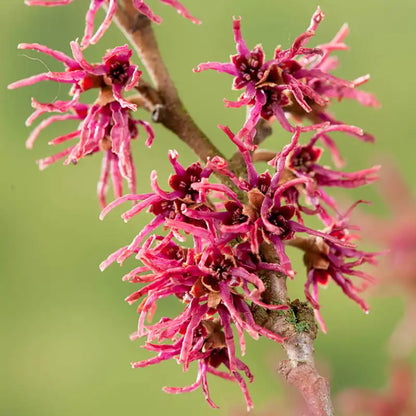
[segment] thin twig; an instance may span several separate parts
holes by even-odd
[[[177,91],[161,56],[150,20],[136,11],[131,0],[123,0],[120,3],[116,13],[116,22],[122,31],[134,47],[147,70],[160,98],[161,103],[154,108],[152,117],[155,122],[159,122],[173,132],[193,150],[201,160],[205,161],[209,158],[217,155],[223,157],[221,153],[195,123],[186,110],[179,97]]]
[[[267,311],[263,308],[253,307],[253,312],[257,323],[287,338],[283,345],[289,359],[280,363],[279,371],[284,375],[288,382],[296,386],[303,396],[308,406],[311,416],[332,416],[334,412],[331,402],[328,381],[317,373],[313,357],[313,344],[317,331],[312,309],[299,301],[290,303],[287,294],[286,277],[272,272],[264,272],[261,276],[265,283],[266,290],[262,297],[265,302],[286,304],[290,306],[298,324],[303,324],[303,330],[299,332],[299,326],[288,320],[286,315],[275,311]],[[179,98],[177,91],[160,54],[150,21],[145,17],[139,14],[132,4],[132,0],[121,0],[116,15],[116,22],[135,48],[142,62],[148,71],[155,88],[139,91],[147,97],[156,92],[160,102],[147,100],[148,108],[152,113],[153,121],[161,123],[173,132],[182,140],[204,161],[209,157],[222,156],[220,152],[199,128],[187,112]],[[265,122],[261,121],[257,128],[256,144],[258,144],[271,134],[271,127]],[[244,165],[241,155],[235,154],[230,161],[230,167],[235,173],[244,175]],[[264,244],[261,249],[264,260],[271,262],[278,262],[278,257],[272,246]]]

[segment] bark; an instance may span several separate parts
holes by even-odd
[[[308,305],[297,300],[290,302],[287,292],[286,277],[273,272],[265,272],[260,276],[267,287],[262,299],[267,303],[277,303],[290,305],[289,312],[269,311],[257,306],[253,307],[253,313],[257,323],[278,334],[287,337],[283,345],[289,360],[282,361],[279,366],[279,371],[289,383],[295,386],[303,396],[311,416],[329,416],[334,414],[330,396],[330,387],[327,379],[319,375],[315,365],[313,344],[317,331],[313,311]],[[186,110],[179,97],[177,91],[159,51],[151,23],[146,17],[138,13],[130,0],[121,0],[116,15],[116,22],[136,50],[152,81],[154,87],[142,83],[137,89],[140,95],[136,100],[152,113],[153,121],[161,123],[179,137],[204,161],[216,155],[223,157],[221,153],[195,123]],[[244,163],[241,154],[237,153],[229,160],[229,166],[236,174],[244,176]],[[257,127],[257,133],[254,144],[259,144],[272,133],[269,124],[262,120]],[[264,244],[261,249],[264,260],[271,262],[278,262],[277,254],[271,245]]]
[[[216,155],[223,157],[221,153],[195,123],[185,108],[178,95],[177,91],[161,56],[150,20],[136,11],[131,0],[123,0],[119,4],[116,14],[116,23],[136,50],[143,64],[146,68],[154,85],[153,97],[158,97],[158,102],[153,102],[154,106],[151,110],[153,121],[161,123],[174,133],[192,149],[202,161],[206,161],[208,157],[212,157]]]
[[[287,304],[290,308],[289,312],[283,314],[278,311],[268,311],[257,306],[253,308],[253,313],[257,323],[278,334],[287,337],[282,345],[289,359],[280,362],[278,370],[290,384],[296,387],[303,397],[306,403],[310,416],[329,416],[335,414],[331,399],[329,381],[318,373],[314,359],[314,342],[317,332],[313,309],[308,305],[298,300],[290,302],[287,291],[286,276],[272,272],[264,272],[261,277],[265,284],[266,290],[263,299],[266,303],[275,304]],[[272,245],[263,244],[261,248],[262,257],[268,262],[278,262],[278,258]]]

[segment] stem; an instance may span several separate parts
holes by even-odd
[[[329,381],[318,373],[315,365],[313,344],[317,333],[317,329],[312,308],[306,304],[298,301],[290,302],[287,293],[286,276],[272,272],[265,272],[260,276],[265,283],[266,289],[262,299],[267,303],[278,304],[285,304],[290,307],[289,316],[275,311],[269,311],[255,305],[252,309],[255,320],[260,325],[280,335],[287,337],[282,345],[289,359],[279,363],[279,371],[289,383],[295,386],[304,398],[311,416],[331,416],[335,414],[331,399]],[[269,244],[263,244],[261,248],[262,257],[268,262],[278,262],[278,257],[273,246]]]
[[[330,397],[329,381],[318,374],[315,365],[313,355],[314,351],[313,344],[317,331],[312,308],[298,301],[290,303],[287,294],[286,277],[273,272],[264,272],[259,275],[264,280],[266,289],[263,298],[265,302],[286,304],[291,307],[290,312],[295,314],[297,324],[288,321],[287,316],[277,313],[280,311],[269,311],[253,305],[253,313],[257,323],[287,338],[283,345],[289,359],[280,363],[279,370],[290,384],[294,385],[299,390],[306,402],[311,416],[332,416],[334,412]],[[147,69],[156,90],[146,87],[141,92],[145,97],[146,107],[152,111],[152,117],[155,122],[160,122],[179,137],[183,141],[204,161],[209,157],[218,156],[223,157],[221,153],[195,123],[184,107],[161,56],[150,21],[135,9],[131,0],[120,0],[116,15],[116,23],[135,48],[142,62]],[[260,143],[271,134],[271,129],[267,122],[261,121],[257,127],[256,144]],[[277,263],[279,259],[272,245],[263,244],[261,251],[265,261]],[[244,175],[244,164],[241,155],[235,154],[230,161],[230,168],[237,174]],[[303,330],[299,332],[300,324],[304,324]]]
[[[217,155],[223,157],[221,153],[195,123],[186,110],[179,97],[177,91],[161,56],[150,20],[136,11],[131,0],[122,0],[120,3],[116,13],[115,18],[117,24],[136,50],[142,62],[145,66],[155,87],[160,98],[161,103],[155,106],[152,110],[152,114],[153,121],[162,123],[163,125],[174,133],[192,149],[201,160],[206,161],[208,157],[212,157]]]

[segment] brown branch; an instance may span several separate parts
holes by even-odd
[[[162,101],[158,91],[145,81],[141,80],[135,88],[138,94],[135,98],[139,102],[132,101],[132,97],[128,97],[130,101],[144,108],[149,112],[153,113],[158,106],[162,105]]]
[[[290,302],[287,292],[286,276],[271,272],[263,272],[260,276],[267,287],[262,299],[268,304],[284,304],[290,307],[289,311],[285,313],[278,311],[269,311],[256,305],[252,307],[254,316],[257,323],[277,334],[287,337],[282,345],[289,359],[279,363],[279,371],[289,383],[295,386],[302,395],[307,405],[310,416],[334,416],[334,411],[331,400],[329,381],[318,373],[314,360],[314,339],[316,338],[317,330],[313,311],[310,306],[297,300]],[[277,263],[279,259],[273,246],[269,244],[263,244],[261,248],[262,257],[265,261]]]
[[[253,152],[253,161],[256,162],[268,162],[274,158],[278,152],[265,149],[258,149]]]
[[[159,91],[163,91],[163,94],[171,101],[175,101],[177,94],[176,89],[170,77],[160,53],[150,20],[145,16],[139,13],[133,5],[132,0],[121,0],[118,5],[115,17],[116,23],[136,50],[142,62],[145,66],[155,87]]]
[[[206,161],[208,157],[212,157],[217,155],[223,157],[221,153],[195,123],[186,110],[179,97],[177,91],[169,74],[160,53],[150,20],[146,17],[137,12],[131,0],[122,0],[120,3],[116,13],[116,22],[124,34],[135,48],[142,62],[145,66],[155,87],[160,99],[160,103],[151,108],[153,121],[162,123],[166,127],[174,133],[192,149],[202,161]]]
[[[312,309],[305,304],[298,301],[290,302],[287,294],[286,277],[272,272],[263,272],[260,277],[265,281],[266,290],[263,296],[264,302],[290,305],[289,316],[278,311],[269,311],[254,305],[253,312],[257,323],[287,338],[283,344],[289,359],[280,363],[279,370],[291,384],[297,387],[307,403],[311,416],[329,416],[335,414],[330,399],[329,382],[316,371],[313,355],[313,344],[317,330]],[[142,62],[145,66],[155,87],[143,86],[138,88],[144,106],[151,111],[153,120],[161,123],[173,132],[182,140],[204,161],[217,155],[222,157],[221,153],[198,127],[185,109],[160,54],[154,33],[149,19],[138,13],[130,0],[120,0],[116,15],[116,22],[135,48]],[[267,122],[261,121],[257,127],[256,144],[258,144],[271,134],[271,129]],[[235,154],[230,161],[230,168],[237,174],[244,175],[244,164],[240,154]],[[278,257],[273,247],[264,244],[261,249],[264,260],[270,262],[278,262]]]

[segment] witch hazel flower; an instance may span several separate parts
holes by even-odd
[[[114,101],[105,105],[96,104],[91,106],[79,103],[74,104],[68,113],[54,115],[45,119],[33,130],[26,143],[27,148],[31,148],[40,132],[54,122],[73,119],[82,121],[76,130],[55,138],[48,143],[52,145],[58,145],[78,139],[78,142],[55,154],[37,161],[41,170],[60,160],[64,159],[64,165],[77,164],[80,159],[98,152],[104,152],[101,174],[97,188],[98,199],[102,208],[106,207],[106,196],[108,192],[109,177],[111,177],[115,198],[123,195],[123,179],[127,181],[130,192],[136,192],[136,181],[135,168],[131,152],[131,141],[139,137],[138,125],[141,125],[147,134],[146,144],[149,148],[153,141],[154,136],[152,128],[147,122],[133,119],[130,109],[122,108],[118,102]],[[38,112],[53,111],[48,104],[42,104],[33,100],[32,104]]]
[[[86,23],[85,30],[81,45],[84,48],[91,44],[96,44],[110,26],[119,6],[117,0],[91,0],[89,8],[86,15]],[[162,18],[154,13],[144,0],[132,0],[132,5],[135,7],[137,11],[145,16],[155,23],[159,24],[162,22]],[[159,0],[164,4],[171,6],[181,15],[195,24],[201,24],[200,20],[192,16],[188,10],[177,0]],[[71,4],[74,0],[25,0],[25,4],[29,6],[42,6],[46,7],[63,6]],[[94,22],[97,13],[102,7],[107,11],[104,19],[94,34]]]
[[[307,280],[305,284],[305,296],[314,309],[316,318],[322,330],[326,333],[326,325],[320,313],[319,294],[319,286],[326,287],[331,280],[340,287],[345,294],[362,308],[368,314],[369,306],[358,294],[371,285],[375,283],[374,277],[357,268],[366,263],[373,265],[377,264],[376,257],[384,253],[370,253],[359,250],[351,242],[358,239],[358,235],[350,232],[359,228],[348,223],[351,212],[358,203],[365,202],[360,200],[351,206],[344,215],[340,217],[324,230],[325,233],[339,240],[350,244],[344,246],[317,236],[298,236],[287,243],[304,251],[304,261],[307,271]],[[354,284],[350,277],[359,278],[362,282],[361,286]]]
[[[119,197],[123,194],[122,187],[123,177],[127,182],[130,192],[135,192],[136,188],[135,170],[130,147],[131,140],[138,137],[138,125],[142,126],[147,135],[146,145],[150,147],[154,138],[153,130],[148,122],[132,118],[132,112],[138,108],[122,96],[123,91],[133,88],[139,80],[141,73],[136,66],[130,63],[131,51],[127,45],[113,49],[105,55],[101,64],[91,65],[84,58],[77,42],[71,42],[74,59],[62,53],[37,44],[20,44],[19,48],[35,50],[48,54],[63,62],[66,68],[66,72],[50,72],[37,75],[8,85],[11,89],[30,85],[46,80],[72,84],[71,92],[73,99],[66,101],[56,101],[52,103],[40,103],[32,98],[32,105],[35,110],[26,122],[28,126],[45,113],[59,113],[42,120],[32,132],[26,142],[27,148],[32,148],[39,134],[48,126],[58,121],[71,120],[79,120],[80,123],[76,130],[51,140],[49,144],[56,145],[79,138],[79,142],[54,155],[37,161],[41,170],[59,160],[65,158],[64,164],[76,163],[84,157],[100,151],[105,152],[97,191],[101,207],[105,207],[109,177],[111,173],[115,197]],[[88,105],[79,102],[80,94],[92,88],[99,88],[99,96],[94,104]]]
[[[292,187],[286,190],[283,195],[288,202],[296,206],[298,217],[300,213],[311,215],[319,215],[325,224],[331,224],[332,218],[326,211],[323,204],[325,204],[339,215],[339,210],[335,200],[329,196],[323,188],[327,187],[350,188],[359,187],[373,182],[379,179],[377,173],[381,165],[359,171],[353,172],[335,171],[326,166],[320,165],[319,160],[324,150],[315,144],[330,132],[338,131],[348,133],[362,134],[362,130],[354,126],[338,124],[335,125],[323,125],[312,137],[308,143],[304,145],[297,143],[288,156],[285,167],[282,173],[282,180],[287,180],[297,178],[302,178],[309,179],[308,186],[300,186]],[[269,151],[260,151],[254,154],[255,161],[263,161],[273,165],[275,164],[275,158],[281,156]],[[300,202],[300,196],[305,196],[308,202],[314,209],[302,205]]]
[[[154,216],[153,220],[146,226],[142,230],[129,245],[120,252],[113,253],[106,261],[101,264],[100,268],[103,269],[116,260],[121,263],[132,254],[138,252],[144,239],[159,226],[166,223],[167,220],[173,221],[178,220],[188,222],[190,227],[197,225],[204,227],[205,222],[184,216],[183,212],[190,205],[199,207],[199,209],[209,209],[208,204],[204,198],[200,199],[200,193],[193,188],[193,184],[200,182],[204,178],[208,178],[211,174],[213,170],[208,167],[202,168],[199,162],[194,163],[185,169],[177,160],[179,155],[176,151],[169,151],[169,160],[175,172],[169,179],[169,184],[172,189],[172,192],[163,191],[158,184],[157,179],[157,171],[152,171],[150,180],[153,192],[145,194],[129,194],[117,199],[104,208],[99,216],[101,220],[115,207],[127,201],[134,201],[135,205],[121,216],[126,222],[147,208]]]
[[[267,173],[258,175],[252,161],[251,154],[236,138],[228,128],[221,127],[233,142],[240,147],[247,167],[247,181],[242,181],[241,186],[247,193],[248,203],[243,204],[233,199],[232,204],[237,205],[235,221],[231,225],[221,224],[221,230],[224,235],[243,238],[245,233],[252,253],[259,253],[259,247],[264,242],[272,244],[279,258],[279,265],[275,265],[273,269],[291,277],[295,275],[285,249],[287,245],[294,246],[305,251],[305,263],[308,275],[305,287],[305,295],[315,310],[318,321],[325,332],[325,325],[319,311],[318,285],[327,285],[330,279],[340,286],[345,294],[359,304],[364,311],[368,312],[368,305],[359,297],[358,293],[374,282],[374,278],[357,268],[365,263],[375,264],[378,253],[368,253],[358,250],[352,242],[359,237],[350,231],[357,228],[348,224],[348,218],[356,203],[342,216],[335,205],[336,220],[321,208],[322,201],[332,205],[332,199],[320,189],[320,186],[354,187],[373,181],[378,166],[371,169],[349,174],[342,174],[321,168],[316,170],[327,180],[316,178],[307,171],[298,170],[301,174],[287,174],[287,166],[299,157],[302,146],[298,145],[299,129],[294,135],[290,143],[269,163],[277,169],[274,175]],[[314,210],[326,227],[322,232],[304,226],[301,214],[305,212],[310,215]],[[317,209],[311,210],[299,209],[298,199],[301,192],[310,196]],[[218,185],[198,184],[199,189],[203,188],[207,193],[210,189],[218,191]],[[358,277],[365,283],[360,287],[355,285],[348,276]],[[314,144],[319,136],[318,132],[310,141]],[[292,219],[296,212],[298,221]],[[341,126],[331,126],[332,130]],[[312,151],[311,156],[318,157]],[[319,183],[318,192],[315,187]]]
[[[307,300],[311,303],[324,331],[325,327],[319,312],[317,285],[333,280],[341,287],[345,294],[357,302],[367,311],[367,306],[357,294],[360,288],[352,283],[349,276],[360,277],[365,282],[372,282],[372,278],[355,268],[366,262],[374,263],[375,254],[358,251],[352,241],[355,237],[348,232],[352,229],[347,223],[349,212],[335,222],[330,215],[320,218],[327,227],[322,232],[303,225],[302,212],[295,204],[288,203],[290,190],[301,188],[310,197],[316,189],[311,169],[299,169],[300,174],[285,175],[292,157],[299,148],[299,138],[303,129],[296,128],[291,140],[271,161],[274,171],[259,174],[253,162],[253,155],[244,142],[226,127],[220,126],[242,155],[247,173],[245,178],[238,177],[228,169],[226,161],[218,156],[208,160],[204,168],[197,162],[185,169],[178,161],[178,152],[170,151],[169,158],[175,173],[168,179],[172,191],[167,192],[160,188],[155,170],[151,175],[152,193],[126,195],[111,203],[102,211],[101,219],[114,208],[129,200],[136,204],[121,216],[127,221],[147,208],[154,217],[129,244],[112,254],[99,266],[103,270],[115,261],[121,263],[134,253],[141,264],[122,278],[141,287],[125,299],[131,304],[140,300],[138,328],[131,338],[147,337],[144,348],[155,353],[153,357],[132,364],[136,369],[174,358],[187,371],[193,361],[197,362],[198,370],[196,382],[190,386],[164,388],[168,393],[184,393],[201,387],[209,405],[215,406],[210,397],[206,374],[211,373],[237,382],[242,390],[249,408],[252,404],[241,371],[251,378],[249,371],[236,355],[236,343],[240,346],[241,356],[245,351],[245,332],[255,339],[261,335],[281,343],[284,338],[256,324],[249,304],[272,310],[285,310],[287,305],[267,305],[262,298],[266,288],[259,276],[265,271],[276,271],[292,278],[296,275],[286,251],[286,245],[293,245],[305,251],[305,262],[308,274],[305,290]],[[175,318],[163,317],[158,323],[146,325],[146,319],[153,318],[158,301],[173,295],[186,305],[185,310]],[[263,243],[273,247],[279,259],[279,263],[267,263],[261,256],[260,248]],[[312,147],[322,134],[339,129],[354,129],[350,126],[330,126],[325,122],[311,139]],[[235,188],[211,181],[213,173],[230,179]],[[166,238],[153,234],[160,225],[169,230]],[[216,370],[222,363],[227,371]],[[314,197],[320,200],[319,190]]]
[[[297,205],[285,203],[287,193],[292,189],[296,189],[300,186],[308,188],[312,187],[312,179],[308,177],[289,177],[284,175],[286,162],[289,156],[298,143],[300,129],[297,129],[292,138],[291,143],[286,146],[275,157],[272,163],[276,170],[272,176],[268,171],[259,175],[254,166],[251,154],[239,141],[233,133],[226,127],[220,126],[232,141],[239,147],[247,167],[248,176],[247,181],[242,182],[242,187],[247,193],[248,203],[244,206],[240,203],[245,223],[223,227],[223,232],[228,231],[245,229],[249,233],[252,250],[258,254],[260,245],[264,242],[272,243],[280,260],[280,265],[276,265],[284,274],[293,277],[295,273],[291,268],[289,259],[285,252],[285,242],[294,238],[296,233],[303,232],[316,237],[321,237],[343,246],[344,242],[329,234],[314,230],[304,225],[301,217],[297,216],[299,221],[295,221],[291,218],[300,211]],[[210,185],[205,185],[208,190]]]
[[[108,89],[115,100],[124,108],[128,108],[132,110],[136,110],[137,106],[122,97],[122,91],[128,91],[134,88],[137,84],[142,73],[137,66],[131,64],[130,59],[132,55],[132,50],[126,45],[115,48],[107,52],[100,64],[89,64],[84,57],[77,41],[70,42],[72,52],[74,59],[61,52],[53,50],[45,46],[37,44],[19,44],[17,48],[25,50],[34,50],[45,54],[51,56],[65,65],[65,72],[53,72],[51,71],[33,76],[13,83],[8,86],[9,89],[13,89],[32,85],[42,81],[51,81],[62,83],[73,84],[70,93],[74,98],[69,102],[64,103],[60,106],[61,111],[66,111],[73,103],[78,101],[80,94],[92,88]]]
[[[347,133],[362,134],[362,130],[354,126],[336,124],[320,129],[311,139],[307,145],[303,145],[297,144],[287,161],[287,168],[291,169],[297,177],[304,176],[312,178],[318,187],[331,187],[354,188],[371,183],[378,179],[376,172],[380,169],[379,165],[360,171],[350,173],[341,171],[335,171],[323,166],[318,163],[322,154],[323,150],[315,145],[316,141],[331,132],[338,131]]]
[[[191,392],[201,387],[207,403],[214,408],[219,408],[210,397],[207,376],[209,374],[238,383],[242,391],[249,410],[254,406],[248,390],[247,384],[241,373],[245,374],[249,381],[253,382],[253,376],[247,366],[240,360],[234,356],[230,357],[226,344],[226,337],[219,318],[213,318],[209,316],[210,312],[206,305],[198,306],[196,301],[191,301],[183,313],[174,319],[164,318],[158,323],[151,326],[154,331],[159,333],[158,340],[172,341],[172,336],[176,334],[180,338],[172,344],[157,344],[153,342],[146,342],[143,347],[148,350],[158,354],[150,359],[132,363],[132,368],[142,368],[168,360],[175,359],[180,365],[183,350],[187,351],[186,358],[188,364],[193,362],[197,362],[197,377],[195,383],[184,387],[163,387],[164,392],[171,394],[178,394]],[[223,371],[218,369],[222,364],[227,371]],[[217,310],[222,313],[221,304]],[[191,327],[193,335],[189,336]],[[230,365],[235,365],[232,371]]]
[[[194,329],[192,339],[189,340],[185,339],[186,333],[186,326],[190,324],[191,318],[186,319],[186,315],[180,314],[181,320],[178,331],[181,337],[180,339],[171,345],[167,344],[157,344],[148,342],[144,346],[145,349],[157,353],[157,356],[141,361],[132,363],[132,368],[142,368],[167,360],[174,359],[180,363],[180,357],[185,341],[190,349],[188,356],[190,362],[197,362],[197,377],[195,383],[184,387],[164,387],[163,389],[166,393],[173,394],[187,393],[195,390],[201,387],[206,400],[209,405],[214,408],[218,408],[211,398],[209,391],[207,375],[210,374],[231,381],[238,383],[242,391],[246,401],[248,411],[254,406],[248,390],[247,384],[240,372],[244,373],[251,383],[253,380],[253,376],[247,366],[240,360],[234,357],[236,368],[230,373],[230,360],[228,350],[224,347],[225,343],[225,337],[218,319],[207,318],[201,320],[200,324]],[[222,365],[229,371],[223,371],[216,369]],[[168,339],[171,340],[170,333]],[[189,317],[189,310],[187,314]]]
[[[177,221],[167,221],[171,232],[165,237],[153,235],[144,242],[138,253],[137,257],[143,264],[127,274],[123,279],[135,283],[146,284],[125,299],[131,304],[144,297],[138,308],[140,314],[137,332],[133,333],[132,339],[147,336],[144,348],[157,353],[154,357],[138,362],[132,363],[133,368],[140,368],[174,358],[187,372],[191,362],[198,361],[198,373],[197,380],[192,386],[177,388],[170,387],[163,389],[169,393],[183,393],[192,391],[201,386],[208,402],[212,407],[216,407],[209,396],[206,374],[210,373],[238,383],[243,392],[249,409],[253,406],[246,383],[240,373],[243,370],[252,382],[252,376],[246,365],[237,358],[232,323],[236,328],[241,354],[245,353],[244,331],[255,339],[264,336],[277,342],[282,342],[283,338],[256,324],[247,301],[272,310],[285,310],[288,306],[280,305],[267,305],[259,299],[265,289],[264,284],[255,272],[253,265],[244,263],[236,248],[229,245],[219,245],[208,237],[204,228],[194,226],[192,236],[194,248],[183,248],[172,240],[179,231],[189,231],[188,224]],[[157,324],[145,325],[145,321],[154,315],[158,300],[174,295],[187,305],[184,311],[175,318],[163,317]],[[216,369],[222,364],[226,367],[226,373]],[[174,344],[165,344],[169,340]]]
[[[237,102],[226,101],[226,105],[233,108],[247,106],[249,113],[244,125],[238,134],[240,138],[245,137],[249,143],[260,117],[266,120],[276,119],[284,129],[294,133],[295,127],[287,121],[289,115],[299,124],[306,117],[314,123],[327,122],[331,124],[340,124],[325,110],[333,98],[340,100],[345,97],[355,99],[364,105],[377,106],[378,102],[371,94],[356,90],[356,87],[367,81],[370,77],[366,76],[354,81],[347,81],[336,77],[328,72],[335,68],[336,61],[328,56],[333,51],[347,48],[342,42],[347,33],[346,27],[328,44],[315,48],[310,48],[305,46],[311,37],[313,37],[324,15],[318,6],[312,17],[310,25],[306,31],[295,39],[290,49],[284,50],[278,47],[272,60],[265,61],[263,48],[259,45],[250,51],[242,38],[239,19],[234,18],[233,27],[237,51],[237,55],[232,56],[230,63],[209,62],[198,65],[193,72],[199,72],[210,69],[234,76],[233,89],[245,89]],[[339,155],[333,142],[328,136],[324,136],[324,141],[334,153],[334,158],[339,162]],[[354,130],[345,132],[370,142],[373,136],[362,134],[358,135]]]

